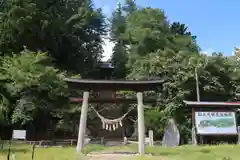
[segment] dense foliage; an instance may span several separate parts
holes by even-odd
[[[191,129],[191,117],[184,108],[183,100],[196,100],[195,73],[195,69],[197,70],[200,83],[200,90],[201,100],[214,101],[234,100],[234,94],[238,91],[239,85],[239,79],[238,75],[239,69],[239,62],[235,59],[231,57],[225,57],[220,53],[214,53],[213,56],[207,56],[199,53],[201,51],[197,43],[197,37],[190,32],[185,24],[178,22],[170,23],[165,14],[161,9],[147,8],[136,8],[129,14],[125,14],[124,24],[121,17],[119,27],[124,26],[124,31],[122,31],[119,37],[123,38],[123,41],[128,50],[126,54],[128,60],[125,64],[127,67],[127,73],[129,79],[164,79],[165,81],[163,88],[155,90],[159,100],[158,101],[157,108],[146,110],[146,120],[145,122],[148,129],[153,129],[157,139],[160,138],[163,132],[166,121],[169,118],[175,118],[179,126],[183,138],[186,138],[190,136],[189,134]],[[116,13],[120,13],[118,6]],[[124,12],[126,8],[122,7],[122,12]]]
[[[100,59],[102,51],[101,44],[101,36],[105,31],[105,25],[103,16],[100,9],[94,9],[91,0],[85,0],[78,1],[74,0],[61,0],[57,1],[53,0],[43,0],[45,1],[37,0],[5,0],[6,5],[1,13],[0,20],[0,50],[3,55],[13,52],[18,53],[22,50],[24,44],[29,50],[36,51],[40,50],[49,54],[54,60],[57,66],[62,68],[86,75],[93,71],[96,64]]]
[[[201,54],[201,50],[197,43],[197,36],[190,32],[186,24],[179,22],[170,22],[163,10],[147,7],[138,7],[134,0],[126,0],[124,4],[118,4],[116,9],[110,17],[110,26],[106,26],[105,20],[101,9],[95,9],[90,0],[47,0],[43,1],[37,0],[6,0],[1,2],[0,12],[0,51],[1,55],[0,66],[0,96],[1,100],[0,111],[0,131],[16,128],[30,128],[34,131],[38,130],[45,131],[50,129],[54,131],[60,128],[75,134],[79,118],[80,108],[68,103],[69,91],[63,79],[67,75],[79,74],[84,78],[93,78],[96,74],[96,70],[102,55],[102,41],[101,37],[105,35],[107,28],[110,28],[110,40],[115,44],[112,55],[110,60],[115,67],[113,74],[114,79],[164,79],[165,81],[162,88],[157,88],[154,92],[158,101],[153,108],[146,109],[146,128],[153,129],[157,139],[161,138],[167,118],[174,118],[178,124],[183,138],[189,138],[191,118],[184,109],[183,100],[196,100],[195,77],[195,70],[198,74],[200,89],[200,99],[208,101],[233,101],[235,93],[240,91],[240,62],[234,57],[226,57],[221,53],[214,53],[210,56]],[[94,128],[96,116],[90,115],[89,128]],[[129,106],[120,105],[124,113]],[[136,118],[136,112],[131,112],[131,118]],[[148,95],[153,93],[144,93]]]

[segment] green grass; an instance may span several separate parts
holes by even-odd
[[[186,145],[184,146],[177,147],[171,148],[166,148],[158,146],[159,147],[147,147],[146,152],[151,154],[154,156],[149,156],[130,158],[133,160],[239,160],[240,158],[240,145],[227,145],[207,146],[198,146]],[[134,151],[136,151],[136,147],[130,146],[132,147]]]
[[[78,158],[83,156],[77,154],[75,148],[70,147],[64,148],[51,147],[49,148],[35,148],[35,154],[34,159],[37,160],[73,160],[80,159]],[[17,160],[31,160],[32,154],[32,146],[28,145],[22,145],[24,144],[18,145],[20,144],[14,144],[11,148],[11,156],[15,155],[16,159]],[[8,150],[6,146],[1,152],[0,150],[0,160],[6,160]]]
[[[153,154],[153,156],[135,157],[124,158],[123,160],[182,160],[239,160],[240,154],[240,145],[229,145],[207,146],[191,146],[186,145],[186,146],[177,147],[173,148],[153,147],[152,148],[148,147],[146,151],[149,153]],[[70,160],[85,159],[83,155],[77,154],[75,147],[65,147],[61,148],[55,147],[48,148],[35,148],[35,160]],[[99,145],[89,145],[85,147],[84,152],[86,154],[92,152],[102,152],[100,151],[109,152],[136,152],[138,147],[134,145],[130,145],[122,147],[106,147]],[[32,146],[28,145],[18,144],[14,144],[11,149],[17,160],[31,160]],[[7,146],[5,146],[3,150],[0,150],[0,160],[7,160]]]
[[[184,146],[172,148],[165,148],[159,147],[149,148],[148,147],[147,152],[151,153],[156,156],[161,156],[166,158],[169,160],[238,160],[240,156],[240,146],[236,145],[228,145],[208,146],[192,146],[188,145],[190,146]]]

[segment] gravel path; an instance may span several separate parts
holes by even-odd
[[[88,155],[86,160],[135,160],[135,159],[137,155],[135,154],[129,155],[131,154],[91,154],[89,155]],[[150,160],[167,160],[167,158],[165,157],[157,156],[153,156],[149,155],[147,159]],[[133,158],[134,156],[135,158]]]
[[[132,155],[116,154],[93,154],[91,155],[86,156],[88,157],[88,160],[119,160],[130,159],[128,160],[132,159],[131,157],[136,155]]]

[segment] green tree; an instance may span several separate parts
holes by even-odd
[[[171,117],[175,119],[179,125],[179,128],[183,138],[187,138],[190,136],[191,126],[191,116],[187,114],[184,108],[183,100],[189,100],[196,101],[195,72],[195,68],[197,68],[199,79],[201,101],[224,101],[233,100],[233,94],[239,90],[239,79],[239,63],[236,58],[223,56],[221,53],[213,53],[213,56],[207,56],[199,53],[200,49],[197,45],[196,37],[189,32],[187,26],[177,22],[170,24],[169,21],[161,10],[150,8],[142,8],[127,17],[127,24],[125,36],[126,38],[130,35],[130,50],[128,59],[128,66],[130,70],[129,78],[134,79],[166,79],[161,89],[156,88],[156,93],[158,97],[157,109],[148,109],[146,112],[146,127],[154,130],[156,134],[157,138],[161,138],[166,120]]]
[[[36,124],[34,128],[43,128],[38,124],[42,123],[47,128],[53,117],[58,118],[58,116],[68,105],[68,91],[67,86],[63,80],[65,74],[54,68],[51,64],[51,59],[48,58],[46,53],[38,52],[39,53],[32,52],[28,50],[23,50],[20,54],[12,56],[6,56],[2,57],[1,61],[1,65],[0,69],[2,89],[2,94],[1,113],[4,113],[4,117],[10,126],[16,124],[18,126],[22,126],[31,125],[32,128]]]
[[[113,77],[119,79],[123,79],[126,77],[127,71],[126,65],[127,61],[127,52],[126,43],[123,37],[124,32],[125,34],[126,28],[126,18],[123,14],[123,12],[121,4],[119,3],[117,8],[115,12],[113,14],[111,24],[111,39],[115,44],[112,55],[111,60],[111,62],[113,65],[114,66]]]
[[[150,117],[160,117],[155,119],[157,120],[162,119],[161,125],[165,123],[164,121],[169,117],[174,117],[180,123],[186,122],[186,117],[182,114],[175,114],[183,111],[178,109],[183,106],[182,100],[190,95],[194,86],[194,67],[196,64],[195,60],[199,59],[203,61],[197,52],[193,51],[191,47],[196,44],[190,35],[183,35],[174,33],[166,17],[162,11],[158,9],[148,8],[142,8],[130,15],[127,19],[126,35],[131,35],[131,41],[128,65],[130,69],[129,78],[136,79],[165,79],[166,81],[161,90],[156,89],[158,96],[158,112],[150,109],[146,114],[147,127],[154,129],[159,138],[162,133],[164,126],[160,125],[152,128],[152,124],[158,124]]]
[[[129,15],[136,11],[137,11],[138,8],[136,3],[135,0],[125,0],[125,2],[123,8],[123,9],[127,15]]]
[[[105,29],[104,18],[100,9],[94,9],[91,0],[84,0],[80,1],[70,0],[61,0],[57,1],[53,0],[47,0],[43,1],[37,0],[15,0],[17,1],[6,0],[7,5],[3,10],[0,16],[0,49],[2,54],[12,53],[18,53],[22,50],[24,46],[33,51],[37,51],[40,50],[44,52],[48,52],[51,57],[54,58],[55,62],[59,67],[81,73],[84,75],[92,74],[97,62],[100,60],[102,51],[101,42],[102,44],[101,35],[105,33]]]
[[[189,46],[189,48],[192,48],[192,51],[197,52],[201,51],[200,50],[200,49],[197,45],[196,38],[197,40],[197,36],[193,35],[192,34],[192,33],[188,31],[188,27],[184,24],[182,24],[179,22],[173,22],[170,27],[171,34],[172,32],[175,35],[180,35],[184,36],[185,35],[190,36],[192,37],[192,41],[190,41]]]
[[[191,35],[191,32],[189,32],[187,26],[184,24],[179,23],[181,22],[173,22],[170,27],[171,32],[178,35]]]

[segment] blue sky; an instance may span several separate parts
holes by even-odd
[[[170,21],[178,21],[187,25],[192,33],[197,36],[198,43],[204,52],[211,52],[215,51],[218,52],[222,52],[226,55],[232,55],[233,47],[240,47],[240,17],[239,19],[240,11],[240,1],[234,0],[227,1],[225,0],[186,0],[182,1],[176,0],[136,0],[137,4],[141,6],[150,6],[156,8],[160,8],[164,10],[167,16]],[[94,0],[94,4],[98,7],[102,8],[105,14],[109,15],[116,6],[118,0]]]

